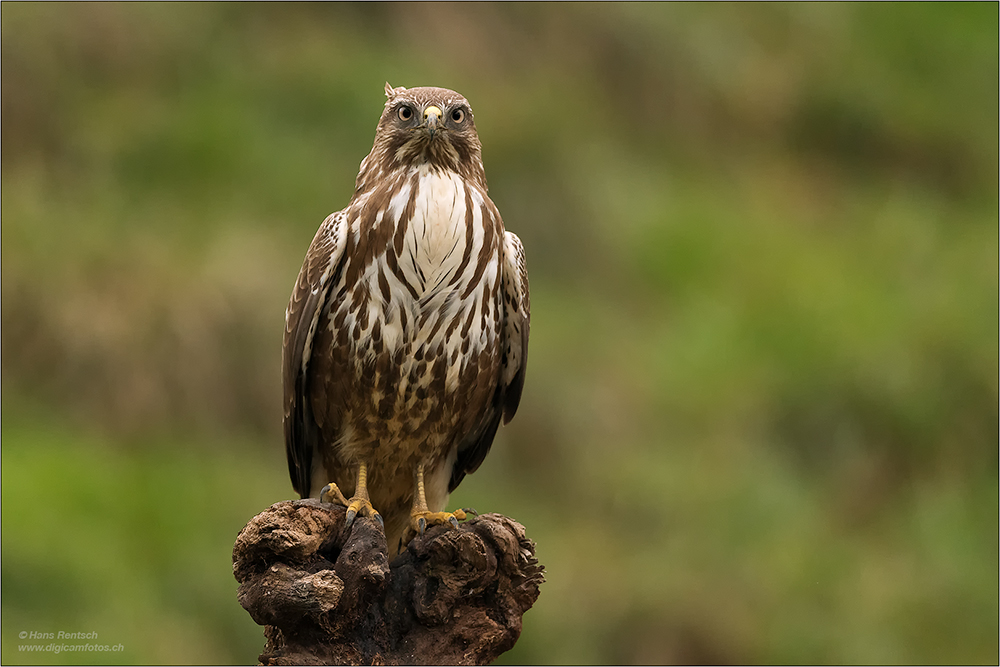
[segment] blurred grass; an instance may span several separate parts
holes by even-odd
[[[153,439],[140,448],[126,448],[96,436],[82,436],[42,414],[24,420],[5,409],[2,483],[4,536],[2,573],[4,586],[3,663],[13,664],[253,663],[259,650],[260,628],[245,622],[245,612],[231,604],[237,590],[231,578],[231,549],[237,533],[254,513],[248,503],[263,507],[286,497],[282,485],[268,482],[271,465],[239,455],[248,445],[238,440],[187,442]],[[19,632],[98,632],[92,643],[125,645],[118,653],[73,653],[25,655],[17,646],[30,642],[14,641]]]
[[[306,247],[322,217],[346,204],[381,108],[381,85],[443,85],[465,93],[475,107],[493,199],[527,247],[533,301],[530,375],[517,419],[502,431],[486,464],[457,491],[451,504],[510,514],[527,525],[549,579],[505,663],[993,663],[998,654],[998,14],[996,4],[693,5],[689,4],[4,4],[2,8],[2,237],[2,662],[107,663],[108,654],[22,654],[14,641],[20,631],[93,631],[126,650],[109,658],[120,663],[254,662],[263,637],[237,603],[228,557],[238,529],[267,504],[290,497],[280,437],[278,365],[283,308]]]

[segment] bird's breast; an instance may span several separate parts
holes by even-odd
[[[374,261],[363,271],[357,297],[347,306],[346,323],[352,327],[358,373],[374,370],[379,377],[391,372],[397,391],[408,395],[419,385],[426,386],[434,373],[440,373],[445,391],[457,389],[462,372],[495,342],[500,308],[498,287],[500,252],[499,233],[489,213],[485,194],[453,172],[422,168],[405,175],[378,222],[392,227],[384,247],[370,254]]]
[[[502,310],[500,287],[502,223],[484,192],[451,172],[427,169],[401,175],[390,194],[370,200],[373,209],[361,209],[356,219],[372,221],[351,231],[356,249],[348,261],[358,264],[342,271],[328,319],[337,367],[330,372],[330,386],[343,396],[339,409],[347,426],[341,447],[346,458],[387,456],[424,441],[447,445],[472,428],[489,401],[500,373],[499,335]]]
[[[412,212],[410,218],[397,220],[397,225],[404,225],[404,241],[401,255],[398,259],[417,295],[424,301],[446,290],[462,278],[456,274],[467,251],[471,251],[469,225],[476,225],[474,210],[470,211],[470,204],[474,207],[464,184],[456,173],[427,170],[419,174],[414,188],[412,205],[407,207]]]

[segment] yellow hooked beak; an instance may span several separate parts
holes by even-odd
[[[443,113],[439,107],[431,105],[424,109],[423,118],[423,124],[427,129],[432,139],[440,124],[443,114]]]

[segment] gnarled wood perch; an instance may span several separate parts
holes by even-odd
[[[537,598],[544,571],[534,556],[534,546],[519,523],[498,514],[486,514],[465,522],[457,529],[437,525],[411,542],[390,565],[384,533],[374,520],[358,517],[350,529],[344,530],[345,508],[309,500],[279,502],[252,519],[239,534],[233,551],[234,575],[239,583],[238,600],[258,624],[265,626],[266,645],[259,659],[265,665],[319,664],[487,664],[514,645],[521,631],[521,618]]]

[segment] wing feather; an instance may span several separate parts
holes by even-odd
[[[327,217],[320,227],[309,248],[298,276],[287,308],[282,353],[282,372],[284,399],[283,425],[289,470],[294,489],[303,497],[309,496],[312,471],[312,458],[319,441],[319,432],[306,391],[313,342],[333,286],[342,268],[347,229],[345,212],[341,211]]]
[[[505,232],[503,281],[505,316],[504,323],[504,352],[502,360],[501,382],[504,387],[503,414],[503,423],[507,424],[513,417],[518,407],[525,379],[530,322],[530,303],[528,279],[523,247],[519,238],[511,232]]]
[[[449,484],[449,492],[454,491],[466,475],[475,472],[484,460],[489,451],[501,421],[505,424],[512,419],[518,407],[525,379],[530,321],[530,305],[528,281],[523,246],[519,238],[511,232],[505,232],[504,237],[501,285],[504,313],[500,336],[501,363],[498,383],[490,406],[474,431],[467,436],[459,446],[456,460]]]

